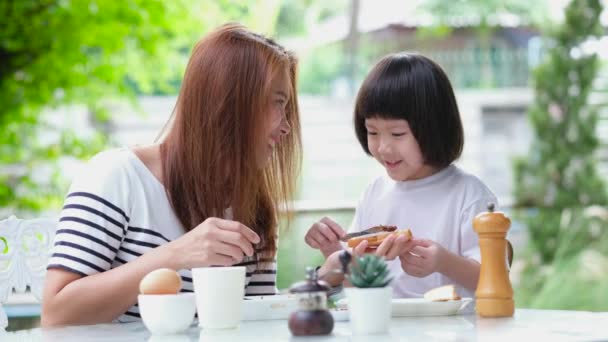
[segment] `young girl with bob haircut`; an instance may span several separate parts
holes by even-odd
[[[246,295],[275,294],[278,207],[286,205],[293,194],[295,181],[301,158],[300,124],[296,90],[296,61],[295,56],[273,41],[235,24],[228,24],[207,35],[195,46],[188,64],[174,112],[163,138],[157,144],[105,151],[92,158],[72,183],[61,214],[45,284],[41,325],[92,324],[117,320],[122,322],[140,319],[137,303],[138,286],[144,275],[158,268],[170,268],[180,272],[183,292],[193,292],[191,269],[196,267],[246,265]]]
[[[464,135],[460,115],[451,84],[440,66],[422,55],[402,53],[389,55],[380,60],[364,81],[358,93],[354,115],[355,132],[364,152],[374,158],[385,168],[387,175],[378,178],[369,185],[362,196],[349,231],[354,232],[378,225],[394,225],[401,229],[410,228],[415,239],[407,242],[404,236],[387,238],[374,252],[388,260],[393,279],[391,285],[395,297],[420,297],[430,289],[448,284],[455,284],[461,287],[463,297],[472,296],[477,284],[480,268],[480,254],[477,236],[472,227],[472,220],[479,213],[485,211],[489,201],[496,204],[496,197],[478,178],[463,171],[453,164],[463,151]],[[323,277],[330,269],[339,268],[338,255],[342,247],[338,241],[345,233],[342,227],[329,218],[323,218],[308,230],[305,239],[308,245],[321,250],[327,260],[319,272]],[[343,282],[343,277],[329,274],[328,279],[333,286]],[[365,251],[368,243],[364,241],[353,250],[359,254]]]

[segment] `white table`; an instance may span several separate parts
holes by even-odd
[[[560,311],[519,309],[513,318],[485,319],[472,315],[465,315],[434,317],[393,318],[389,334],[370,336],[352,336],[349,322],[336,322],[331,336],[311,338],[307,337],[292,338],[285,320],[243,322],[238,329],[218,331],[204,331],[193,325],[185,334],[174,336],[151,336],[145,327],[140,323],[118,324],[106,324],[46,329],[36,329],[0,334],[0,341],[139,341],[163,341],[170,342],[213,341],[229,342],[244,341],[308,341],[312,340],[333,341],[427,341],[431,340],[444,341],[499,341],[522,342],[531,340],[544,341],[575,341],[608,340],[608,312],[596,313],[580,311]]]

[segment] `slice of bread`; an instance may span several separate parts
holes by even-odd
[[[349,239],[347,242],[348,247],[352,248],[357,246],[361,242],[364,240],[368,240],[368,248],[375,247],[379,246],[385,238],[386,238],[390,235],[403,235],[408,237],[408,240],[412,238],[412,234],[410,229],[405,229],[392,232],[387,232],[365,235]]]
[[[430,290],[424,294],[424,299],[431,301],[441,301],[460,300],[461,298],[457,293],[454,285],[446,285]]]

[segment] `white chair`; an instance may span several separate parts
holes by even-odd
[[[2,307],[2,303],[6,303],[13,289],[18,293],[24,293],[29,285],[31,292],[37,300],[41,301],[47,262],[50,254],[57,223],[57,220],[44,218],[36,219],[20,219],[13,216],[0,221],[0,332],[7,328],[8,318]]]

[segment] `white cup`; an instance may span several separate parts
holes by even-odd
[[[228,329],[238,327],[242,317],[246,269],[245,267],[205,267],[192,269],[193,281],[199,322],[199,326],[205,329]]]

